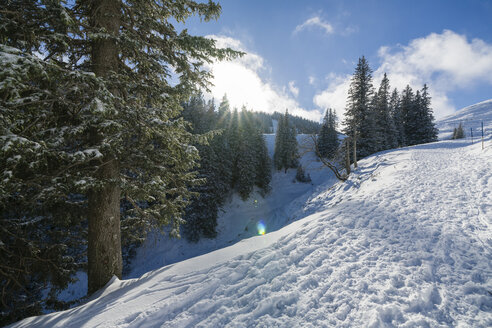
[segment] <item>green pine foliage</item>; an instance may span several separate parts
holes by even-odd
[[[288,114],[289,122],[295,126],[298,133],[303,134],[318,134],[320,130],[321,126],[319,123],[305,118],[294,115]],[[270,118],[279,122],[284,115],[279,112],[275,112],[272,114],[266,114],[272,117]],[[272,131],[264,133],[270,133],[274,131]]]
[[[356,68],[351,80],[347,102],[345,118],[345,128],[344,132],[353,140],[356,145],[357,151],[357,157],[364,157],[376,151],[377,147],[377,137],[375,117],[372,103],[372,97],[374,92],[372,82],[372,72],[366,59],[362,56],[359,60]]]
[[[327,158],[333,158],[337,151],[339,144],[337,128],[337,120],[336,111],[330,108],[326,111],[317,141],[318,145],[318,149],[321,156]]]
[[[413,91],[410,86],[407,85],[401,96],[401,103],[402,123],[405,136],[405,145],[413,145],[430,142],[437,141],[437,136],[438,132],[435,127],[433,114],[430,105],[430,98],[427,85],[424,85],[423,90],[417,90],[414,95]]]
[[[373,92],[371,69],[363,56],[359,61],[352,78],[347,101],[344,132],[350,137],[352,142],[356,147],[358,158],[367,156],[375,152],[394,148],[436,141],[438,132],[435,126],[428,86],[424,85],[422,89],[414,92],[408,84],[400,95],[395,88],[390,96],[390,88],[389,79],[385,73],[377,92]]]
[[[193,199],[186,209],[185,219],[186,223],[183,227],[184,236],[190,241],[195,242],[203,237],[212,238],[216,235],[217,218],[218,212],[228,196],[235,191],[245,200],[250,196],[256,186],[264,196],[270,191],[271,169],[271,162],[262,133],[261,120],[256,114],[243,108],[240,112],[235,109],[231,114],[227,97],[224,97],[216,112],[213,102],[206,104],[202,96],[198,94],[183,104],[183,116],[187,121],[192,123],[191,129],[192,133],[215,133],[213,138],[207,145],[197,145],[200,155],[199,178],[205,180],[203,184],[192,189],[200,195]]]
[[[289,118],[287,110],[284,115],[280,119],[278,122],[275,141],[274,164],[276,170],[280,170],[284,169],[285,173],[290,168],[295,168],[299,165],[298,160],[299,156],[298,151],[297,141],[296,137],[297,135],[295,126],[290,123]]]
[[[419,104],[420,120],[422,129],[421,134],[420,143],[424,143],[433,142],[438,140],[438,129],[435,127],[433,111],[431,107],[431,98],[429,94],[428,87],[425,83],[421,91],[421,101]]]
[[[378,90],[374,97],[374,108],[377,124],[376,131],[378,138],[378,151],[390,149],[397,147],[397,131],[391,111],[390,102],[390,86],[388,77],[385,73]]]
[[[391,116],[392,117],[395,129],[395,138],[394,142],[395,147],[403,147],[406,143],[405,134],[403,124],[403,117],[401,105],[400,96],[396,87],[392,92],[389,104]]]
[[[203,181],[196,169],[199,152],[195,145],[206,143],[209,137],[190,133],[189,124],[181,116],[181,102],[199,88],[207,88],[210,73],[202,68],[205,63],[234,57],[240,54],[229,49],[219,49],[211,39],[189,35],[186,30],[178,32],[173,25],[195,15],[206,21],[218,18],[221,8],[217,3],[142,1],[138,0],[60,1],[41,1],[13,0],[2,3],[0,14],[0,195],[0,235],[1,261],[8,269],[0,269],[0,282],[3,288],[1,311],[4,316],[2,323],[39,313],[42,308],[54,308],[42,297],[41,286],[50,286],[50,295],[65,287],[80,264],[80,257],[87,255],[89,259],[89,290],[93,291],[101,286],[114,274],[121,275],[121,263],[114,268],[101,266],[90,268],[90,263],[104,263],[96,254],[102,249],[111,261],[121,259],[119,212],[123,208],[122,225],[123,235],[141,239],[149,229],[167,227],[166,231],[172,236],[179,237],[185,209],[194,194],[192,189]],[[116,223],[107,232],[116,235],[114,246],[103,245],[97,234],[87,234],[87,224],[95,226],[94,216]],[[112,213],[98,211],[105,198],[109,201]],[[178,80],[171,83],[172,72],[177,72]],[[86,244],[90,252],[83,254]]]
[[[461,122],[457,128],[454,128],[453,132],[452,139],[460,139],[465,138],[465,135],[464,130]]]
[[[312,181],[310,175],[308,174],[306,175],[304,168],[300,164],[297,168],[295,179],[295,181],[297,181],[303,183],[309,183]]]

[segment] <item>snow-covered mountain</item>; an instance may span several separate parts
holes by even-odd
[[[492,99],[490,99],[464,108],[456,112],[437,121],[437,126],[439,130],[439,139],[443,140],[451,138],[454,128],[462,122],[466,136],[471,139],[471,131],[473,134],[474,138],[478,140],[478,137],[481,137],[481,121],[484,125],[484,127],[490,135],[492,132]]]
[[[326,182],[318,187],[303,201],[293,201],[288,208],[289,214],[302,218],[272,233],[244,239],[230,246],[149,272],[139,278],[120,281],[115,278],[92,300],[74,309],[26,319],[13,327],[349,327],[492,327],[492,139],[487,138],[484,151],[478,143],[471,144],[468,140],[449,140],[379,153],[360,161],[360,166],[345,183]]]

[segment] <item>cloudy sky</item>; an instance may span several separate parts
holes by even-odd
[[[445,1],[380,1],[364,0],[354,1],[306,0],[302,1],[278,0],[225,0],[220,2],[222,6],[222,14],[219,20],[205,23],[195,19],[189,20],[185,26],[191,34],[208,36],[216,39],[219,46],[226,46],[247,52],[246,56],[234,61],[214,64],[211,68],[215,76],[211,96],[220,101],[225,92],[233,106],[271,112],[288,110],[292,113],[316,120],[321,118],[326,108],[331,107],[343,115],[349,83],[359,57],[365,55],[373,71],[374,85],[378,86],[384,72],[388,74],[392,87],[402,90],[408,83],[415,89],[420,89],[425,82],[430,88],[435,116],[439,118],[468,105],[492,98],[492,0]]]

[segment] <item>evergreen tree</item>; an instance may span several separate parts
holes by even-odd
[[[405,135],[405,145],[413,145],[418,144],[419,139],[418,136],[418,113],[417,108],[420,96],[417,98],[414,94],[412,89],[408,84],[404,90],[403,90],[401,98],[401,110],[402,116],[403,128]]]
[[[288,111],[286,111],[284,116],[279,120],[278,124],[276,137],[275,142],[274,165],[277,170],[285,169],[285,173],[289,168],[296,168],[298,165],[298,158],[299,158],[297,146],[296,131],[295,126],[290,124],[289,119]]]
[[[378,145],[378,150],[384,150],[398,147],[397,146],[397,132],[393,118],[391,114],[390,99],[390,89],[389,80],[385,72],[378,91],[374,97],[375,112],[377,125]]]
[[[70,204],[75,198],[86,206],[80,206],[88,220],[88,290],[92,293],[105,285],[113,275],[121,276],[122,267],[120,219],[120,203],[123,198],[132,204],[131,216],[146,227],[168,225],[172,236],[178,236],[183,211],[192,195],[188,188],[198,182],[193,171],[199,152],[190,144],[204,139],[188,133],[184,119],[180,118],[180,102],[198,87],[207,87],[209,74],[201,68],[203,63],[234,57],[237,53],[229,49],[217,49],[214,40],[189,35],[185,29],[178,33],[170,20],[183,22],[192,15],[197,15],[206,21],[218,18],[220,6],[214,3],[103,0],[66,2],[54,1],[18,1],[8,2],[0,17],[3,26],[0,30],[0,64],[3,84],[0,90],[0,106],[2,114],[0,125],[0,142],[2,170],[0,205],[5,209],[14,202],[31,215],[22,220],[33,220],[40,212],[57,230],[64,226],[52,219],[54,203]],[[16,234],[15,225],[20,224],[8,216],[3,219],[2,232]],[[171,69],[180,73],[176,85],[169,82]],[[4,275],[10,286],[15,286],[10,276]],[[32,239],[30,244],[40,244],[39,240]]]
[[[320,130],[321,126],[319,123],[305,118],[289,114],[288,113],[289,118],[289,122],[295,126],[298,133],[305,134],[318,134]],[[274,112],[273,114],[269,114],[272,119],[279,121],[285,114],[278,112]],[[270,132],[264,132],[267,133],[272,133]]]
[[[325,115],[318,139],[318,149],[322,157],[333,158],[337,150],[339,144],[338,135],[336,130],[337,126],[336,112],[330,108],[326,111]]]
[[[433,142],[438,140],[438,130],[435,126],[433,112],[430,106],[431,102],[431,98],[429,94],[427,85],[425,83],[421,91],[421,97],[420,108],[421,116],[422,136],[421,142],[424,143]]]
[[[295,180],[302,183],[308,183],[312,181],[310,175],[307,175],[306,176],[304,168],[300,164],[297,168]]]
[[[394,147],[402,147],[406,144],[404,128],[403,117],[400,101],[400,97],[398,92],[396,88],[392,92],[389,105],[392,118],[394,123],[395,129],[395,142]]]
[[[347,102],[345,119],[344,123],[346,127],[344,131],[352,140],[357,157],[364,157],[375,152],[377,143],[376,124],[375,122],[374,111],[371,104],[373,94],[372,77],[372,72],[364,56],[359,60],[353,76],[352,77]],[[357,158],[354,158],[354,163],[356,163]]]
[[[255,183],[260,189],[261,194],[265,195],[270,192],[271,189],[270,184],[272,176],[272,162],[268,154],[268,151],[264,137],[258,133],[256,136],[256,145],[255,147],[257,156],[256,179]]]
[[[236,173],[237,179],[234,187],[244,201],[247,199],[253,190],[256,180],[256,171],[258,164],[257,150],[256,148],[257,136],[259,133],[251,120],[251,117],[244,106],[240,116],[240,124],[238,128],[239,138],[237,153],[238,154],[236,167],[234,168]]]
[[[464,129],[463,128],[462,123],[460,123],[458,127],[454,129],[452,137],[452,139],[461,139],[465,137]]]
[[[217,215],[226,198],[231,192],[236,191],[243,199],[247,199],[256,185],[264,196],[270,190],[271,170],[271,163],[261,129],[262,129],[259,116],[243,107],[240,113],[236,110],[229,116],[229,106],[226,98],[221,102],[218,114],[212,109],[213,103],[206,104],[200,94],[190,98],[189,102],[183,104],[183,117],[193,123],[193,133],[208,133],[214,130],[221,129],[219,134],[214,133],[214,137],[208,145],[196,145],[199,150],[200,158],[199,178],[203,179],[205,183],[192,189],[199,194],[197,198],[193,198],[187,208],[184,218],[187,222],[183,229],[183,233],[188,240],[195,242],[202,237],[212,238],[216,235]]]

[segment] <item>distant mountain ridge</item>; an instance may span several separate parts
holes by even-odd
[[[477,137],[481,136],[481,122],[483,121],[485,132],[491,135],[492,131],[492,98],[463,108],[448,116],[436,121],[436,125],[439,130],[439,139],[448,139],[452,136],[453,129],[461,123],[465,131],[466,136],[468,139],[471,135],[470,129],[472,129],[473,137]]]

